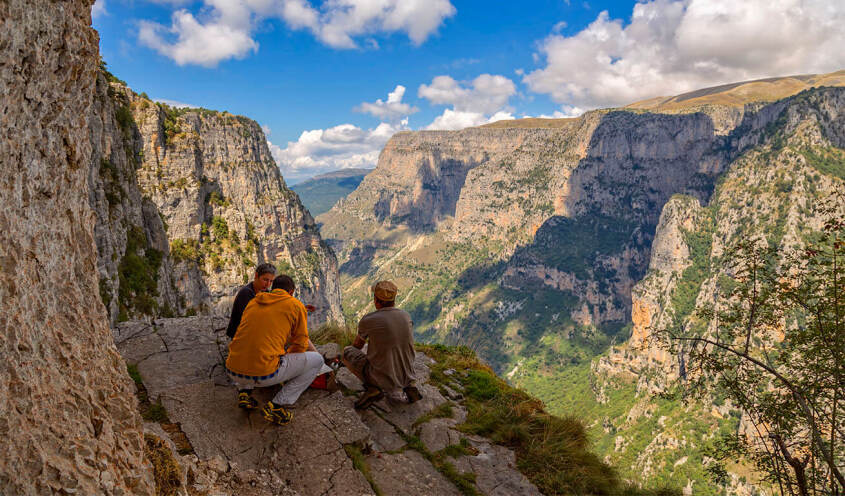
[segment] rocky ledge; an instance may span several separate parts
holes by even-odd
[[[302,495],[351,494],[488,495],[541,494],[516,467],[514,452],[477,435],[466,434],[458,428],[467,416],[458,381],[437,387],[429,381],[432,358],[418,352],[415,366],[424,399],[411,405],[382,402],[362,413],[353,409],[354,395],[362,388],[360,382],[344,368],[337,373],[335,391],[308,389],[293,408],[294,418],[290,425],[279,427],[267,423],[259,413],[247,414],[236,407],[236,394],[223,369],[228,341],[225,335],[226,320],[213,316],[122,323],[113,330],[114,339],[149,407],[145,431],[148,445],[164,446],[165,455],[171,457],[168,494],[298,494]],[[337,356],[339,346],[329,343],[319,348],[325,356]],[[274,392],[273,388],[256,390],[259,401],[266,402]],[[164,472],[153,460],[159,485],[167,482]]]

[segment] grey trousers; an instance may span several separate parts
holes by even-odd
[[[292,405],[315,379],[324,363],[323,356],[319,352],[307,351],[309,352],[287,354],[280,358],[279,368],[274,376],[264,380],[250,379],[230,375],[231,379],[239,389],[253,389],[257,387],[265,387],[285,383],[275,396],[272,401],[279,405]]]

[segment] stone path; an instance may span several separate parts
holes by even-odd
[[[471,448],[471,454],[441,458],[461,472],[475,473],[475,490],[484,495],[540,494],[515,467],[514,453],[481,437],[466,435],[456,428],[466,417],[466,411],[460,404],[444,397],[437,388],[427,383],[431,359],[418,352],[415,366],[423,399],[411,405],[391,403],[385,399],[363,413],[353,409],[354,396],[345,396],[342,391],[307,390],[293,408],[294,420],[282,428],[267,423],[258,412],[248,415],[236,407],[236,393],[222,367],[229,343],[225,335],[226,319],[213,316],[157,320],[151,323],[137,322],[120,323],[113,331],[115,342],[127,362],[136,365],[152,402],[160,401],[167,411],[170,421],[178,423],[194,448],[196,454],[181,458],[203,476],[194,485],[210,494],[238,494],[252,487],[251,494],[299,494],[306,496],[375,494],[374,485],[385,495],[461,495],[461,491],[428,460],[440,450],[462,442]],[[337,382],[346,393],[362,390],[360,381],[343,368],[337,375]],[[452,406],[452,418],[435,418],[418,426],[417,420],[448,401]],[[272,398],[273,388],[256,390],[256,397],[262,404]],[[324,356],[336,355],[339,350],[332,344],[319,347]],[[362,454],[357,468],[346,451],[351,447]],[[421,452],[408,447],[408,440],[418,438],[422,443]],[[360,471],[363,460],[370,480]],[[162,436],[152,425],[149,431]]]

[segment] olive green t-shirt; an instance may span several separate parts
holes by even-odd
[[[413,363],[415,357],[413,331],[413,325],[410,316],[406,311],[393,307],[386,307],[366,315],[361,319],[358,325],[358,334],[368,342],[367,357],[370,367],[369,374],[376,385],[386,390],[391,390],[408,386],[415,380]]]

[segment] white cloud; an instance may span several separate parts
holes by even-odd
[[[96,0],[92,8],[92,18],[96,18],[107,14],[106,5],[106,0]]]
[[[420,110],[402,101],[406,88],[401,85],[397,85],[394,91],[390,92],[386,101],[378,99],[373,103],[365,102],[356,107],[355,110],[361,112],[370,114],[383,121],[387,121],[394,122]]]
[[[358,48],[355,37],[381,33],[405,32],[414,44],[419,45],[435,32],[444,21],[455,14],[456,10],[449,0],[324,0],[317,8],[308,0],[203,0],[204,5],[196,15],[187,9],[181,9],[173,13],[170,27],[148,21],[140,21],[138,36],[141,43],[172,59],[179,65],[192,64],[213,67],[221,61],[233,58],[242,58],[258,50],[258,44],[253,38],[253,34],[261,22],[270,19],[280,19],[291,29],[309,31],[323,43],[334,48]],[[364,43],[375,50],[379,42],[369,37]],[[182,0],[158,0],[159,3],[179,4]]]
[[[548,94],[557,102],[584,108],[621,105],[659,95],[669,95],[718,84],[772,76],[835,71],[845,66],[845,3],[822,0],[654,0],[635,4],[629,25],[602,12],[587,28],[572,36],[550,35],[542,42],[540,51],[547,65],[526,75],[523,80],[533,91]]]
[[[154,101],[162,103],[171,107],[178,108],[200,108],[200,106],[188,103],[186,103],[174,100],[166,99],[154,99]]]
[[[569,105],[562,105],[560,110],[556,110],[550,115],[542,114],[536,117],[541,118],[570,118],[582,116],[587,109]],[[524,116],[527,117],[532,117],[530,116]]]
[[[463,85],[451,77],[444,75],[438,76],[433,79],[430,85],[422,84],[418,90],[418,95],[436,105],[452,105],[451,109],[447,109],[430,124],[426,129],[437,129],[452,130],[475,126],[489,122],[492,114],[498,121],[508,117],[513,118],[507,105],[508,101],[516,92],[516,87],[510,79],[500,75],[481,74],[467,85]]]
[[[221,17],[202,23],[186,10],[178,10],[172,16],[172,26],[168,28],[156,23],[145,21],[139,23],[139,39],[142,43],[175,61],[178,65],[195,64],[207,67],[214,67],[222,60],[233,58],[243,58],[250,53],[258,50],[258,45],[250,36],[248,30],[242,26],[231,25]],[[165,40],[164,33],[168,33],[177,39],[172,43]],[[249,25],[248,18],[245,24]]]
[[[475,112],[464,112],[451,109],[445,109],[443,113],[424,129],[431,130],[458,130],[483,124],[488,121],[483,114]]]
[[[407,129],[407,119],[395,125],[383,122],[373,129],[363,129],[351,124],[343,124],[329,128],[303,131],[297,141],[289,142],[284,149],[267,141],[272,154],[286,179],[295,181],[321,173],[346,168],[370,168],[375,167],[381,149],[391,136],[397,132]]]

